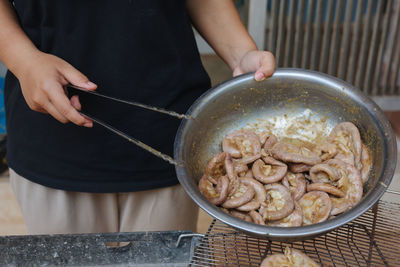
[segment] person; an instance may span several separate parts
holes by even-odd
[[[139,0],[99,1],[0,0],[0,59],[8,68],[5,86],[5,101],[8,136],[7,161],[10,168],[10,182],[22,211],[29,234],[112,232],[151,230],[195,230],[198,209],[178,184],[173,166],[95,124],[76,110],[82,109],[138,139],[166,153],[172,154],[173,143],[179,120],[150,111],[117,104],[92,96],[75,92],[70,99],[66,94],[63,86],[70,84],[112,96],[156,106],[184,113],[197,98],[210,87],[209,78],[202,66],[191,25],[195,27],[232,70],[234,76],[254,70],[257,82],[274,73],[275,61],[271,52],[259,51],[241,22],[232,0]]]

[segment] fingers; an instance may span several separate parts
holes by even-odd
[[[69,100],[65,94],[60,84],[54,84],[52,89],[47,91],[48,97],[50,101],[50,105],[46,102],[46,110],[53,116],[60,121],[64,123],[70,121],[79,126],[92,127],[92,122],[81,115],[79,113],[71,104]],[[79,99],[77,103],[75,98],[74,102],[78,107]],[[55,109],[54,111],[53,106]]]
[[[89,80],[86,76],[77,70],[72,66],[69,64],[65,62],[60,69],[61,72],[65,79],[72,84],[89,90],[95,90],[97,87],[97,85]]]
[[[73,107],[78,110],[81,110],[81,105],[79,100],[79,96],[77,95],[75,95],[71,97],[70,102]],[[84,116],[85,117],[87,121],[87,122],[83,125],[87,127],[91,127],[93,126],[93,122],[89,119]]]
[[[233,75],[234,77],[241,74],[253,71],[256,71],[254,77],[256,81],[261,81],[269,77],[274,73],[276,65],[275,60],[273,54],[267,51],[259,51],[253,50],[245,54],[240,61],[240,63],[233,70]]]
[[[276,65],[275,60],[273,54],[267,51],[259,51],[259,57],[258,55],[259,60],[259,64],[260,66],[257,70],[254,77],[256,81],[261,81],[269,77],[274,73]]]
[[[49,101],[43,104],[43,108],[45,109],[46,113],[48,113],[49,114],[60,122],[63,123],[67,123],[69,120],[58,111],[53,104]]]
[[[81,105],[79,100],[79,96],[77,95],[75,95],[71,97],[70,102],[73,107],[78,110],[81,110]]]

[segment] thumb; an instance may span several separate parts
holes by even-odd
[[[263,51],[261,56],[259,60],[260,67],[257,70],[255,74],[255,80],[260,81],[268,77],[272,76],[275,70],[276,65],[275,60],[273,54],[267,51]]]
[[[89,90],[95,90],[97,87],[97,85],[89,80],[85,75],[80,72],[71,65],[67,63],[66,63],[61,70],[62,74],[67,81],[72,84]]]

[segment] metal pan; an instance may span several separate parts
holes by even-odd
[[[380,108],[359,90],[343,81],[321,73],[299,69],[278,69],[272,77],[260,82],[255,81],[252,73],[236,77],[221,84],[211,89],[201,96],[191,107],[186,115],[192,116],[193,120],[183,120],[176,135],[174,147],[174,159],[185,164],[176,167],[178,179],[188,194],[202,209],[215,218],[237,229],[252,235],[276,240],[289,241],[311,238],[334,229],[353,220],[362,214],[378,201],[389,185],[395,170],[397,151],[395,137],[388,121]],[[207,162],[212,156],[221,151],[221,143],[224,136],[233,131],[255,122],[259,119],[267,119],[276,116],[280,122],[275,127],[285,127],[283,118],[295,118],[301,114],[311,113],[314,119],[320,119],[326,123],[324,130],[328,132],[340,122],[351,121],[359,128],[363,140],[371,152],[373,160],[373,167],[369,179],[364,188],[364,196],[360,203],[349,211],[325,222],[309,226],[288,228],[262,226],[246,222],[233,217],[225,213],[207,201],[198,190],[197,184],[203,173]]]

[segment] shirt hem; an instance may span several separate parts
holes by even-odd
[[[60,190],[77,192],[94,193],[114,193],[135,192],[155,189],[172,186],[179,184],[179,183],[176,177],[169,178],[162,181],[158,181],[157,183],[148,183],[144,184],[140,182],[128,181],[124,182],[120,181],[116,182],[90,181],[82,181],[77,180],[69,181],[45,177],[38,177],[38,175],[33,174],[28,171],[19,168],[13,164],[8,164],[11,169],[24,178],[30,181],[41,185],[47,187]]]

